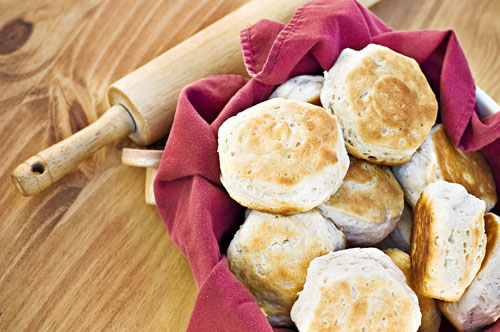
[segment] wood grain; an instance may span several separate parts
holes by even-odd
[[[35,1],[2,0],[0,5],[0,150],[3,160],[0,167],[0,331],[185,331],[197,291],[187,262],[171,242],[154,207],[144,204],[144,169],[120,165],[120,148],[133,145],[128,140],[103,149],[41,195],[26,199],[18,193],[8,177],[12,169],[26,158],[68,136],[92,122],[107,108],[105,93],[109,84],[183,40],[211,22],[240,6],[246,0],[180,1],[110,0],[96,1],[43,0]],[[500,64],[497,59],[500,47],[500,2],[495,0],[420,0],[384,0],[374,8],[375,13],[395,28],[411,29],[434,28],[450,28],[455,30],[468,58],[477,83],[496,100],[500,101]]]

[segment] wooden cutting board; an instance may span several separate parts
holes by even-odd
[[[187,262],[170,240],[154,207],[144,204],[144,174],[142,169],[120,165],[120,149],[133,144],[128,140],[103,149],[41,195],[30,198],[22,197],[11,183],[9,175],[13,168],[28,157],[77,131],[96,119],[106,108],[105,91],[109,84],[246,2],[242,0],[195,1],[95,0],[76,1],[64,0],[40,0],[36,1],[2,0],[0,6],[0,153],[3,161],[0,168],[0,331],[184,331],[197,293]],[[450,0],[383,0],[372,10],[395,29],[454,29],[464,49],[477,84],[500,102],[500,20],[500,2],[495,0],[462,1]]]

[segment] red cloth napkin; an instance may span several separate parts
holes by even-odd
[[[187,331],[291,331],[271,327],[260,310],[254,298],[229,270],[224,254],[234,233],[243,220],[244,209],[231,199],[221,185],[217,149],[217,133],[220,126],[226,119],[249,107],[266,99],[276,85],[282,83],[290,77],[301,74],[319,74],[333,65],[342,49],[348,47],[358,50],[371,43],[384,45],[398,52],[416,59],[421,66],[439,100],[441,120],[454,144],[465,150],[482,148],[494,171],[498,189],[500,186],[500,113],[481,120],[475,111],[475,85],[466,60],[453,31],[392,31],[373,14],[353,0],[319,1],[310,2],[301,7],[287,25],[267,20],[263,20],[241,32],[243,55],[251,80],[235,75],[212,76],[195,82],[183,89],[179,98],[176,114],[155,182],[155,196],[158,209],[172,240],[189,261],[196,284],[200,289]],[[500,323],[489,331],[500,331]]]

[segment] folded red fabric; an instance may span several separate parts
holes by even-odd
[[[266,99],[275,87],[296,74],[319,74],[333,65],[342,49],[348,47],[359,50],[370,43],[381,44],[418,61],[439,100],[441,120],[454,144],[465,150],[482,149],[493,168],[498,189],[500,186],[500,113],[481,120],[475,111],[475,85],[466,60],[453,31],[392,31],[373,14],[353,0],[319,1],[310,2],[301,7],[287,25],[267,20],[263,20],[241,32],[241,37],[244,60],[251,79],[235,75],[212,76],[195,82],[183,89],[180,95],[174,120],[155,182],[155,196],[158,209],[172,240],[189,261],[196,284],[200,289],[187,331],[291,331],[271,327],[260,310],[254,298],[230,272],[224,255],[231,239],[243,219],[244,209],[231,199],[221,185],[217,147],[217,133],[220,126],[226,119],[249,107]],[[489,331],[500,331],[500,323],[498,323]]]

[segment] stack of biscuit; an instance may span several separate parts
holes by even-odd
[[[464,153],[451,144],[442,125],[436,123],[438,105],[435,96],[417,62],[382,46],[371,44],[359,51],[344,49],[331,69],[322,76],[302,75],[289,80],[275,90],[268,100],[254,106],[225,121],[218,131],[218,148],[222,184],[233,199],[248,209],[245,220],[231,242],[227,254],[230,269],[255,297],[259,306],[273,326],[294,326],[301,331],[438,331],[442,312],[461,332],[474,330],[498,320],[500,313],[500,276],[493,271],[500,255],[498,216],[486,213],[497,203],[496,190],[490,167],[480,152]]]

